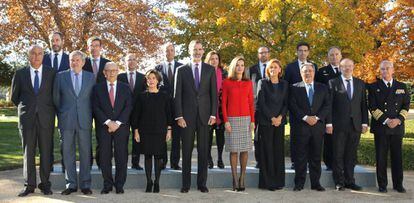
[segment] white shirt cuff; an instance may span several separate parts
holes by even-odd
[[[184,118],[182,117],[179,117],[175,118],[175,120],[178,120]]]
[[[307,121],[305,120],[309,117],[306,115],[302,118],[303,121]]]
[[[122,125],[122,122],[118,121],[115,121],[117,125],[118,123],[119,126]]]
[[[386,125],[389,119],[388,117],[383,123],[383,125]]]
[[[368,124],[362,124],[362,127],[368,127]]]
[[[216,119],[216,116],[210,116],[210,118]]]
[[[326,127],[333,127],[333,124],[326,124]]]

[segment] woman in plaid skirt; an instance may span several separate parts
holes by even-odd
[[[223,119],[225,123],[225,135],[226,151],[230,152],[230,159],[233,181],[233,191],[244,191],[245,187],[245,175],[248,156],[248,151],[252,150],[252,132],[254,128],[254,110],[253,87],[245,69],[245,61],[243,57],[237,56],[232,61],[229,67],[229,78],[223,81],[222,103]],[[237,181],[237,161],[240,157],[240,176]]]

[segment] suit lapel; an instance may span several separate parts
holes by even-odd
[[[357,85],[357,82],[355,78],[353,76],[352,82],[353,80],[353,89],[351,101],[354,100],[355,97],[355,93],[358,92],[359,92],[359,85]]]
[[[34,93],[34,87],[32,83],[30,71],[30,67],[28,67],[28,69],[27,67],[25,72],[24,70],[25,76],[26,86],[29,87],[30,90],[33,95]]]
[[[208,74],[207,70],[208,72],[207,66],[206,68],[202,62],[201,65],[201,72],[200,77],[199,92],[205,82],[205,80],[208,80],[207,74]]]
[[[41,82],[39,90],[39,94],[43,91],[47,77],[49,76],[49,72],[47,68],[43,67],[41,79]]]
[[[192,85],[191,85],[194,91],[197,92],[195,85],[195,82],[193,73],[192,69],[192,65],[193,64],[189,63],[187,69],[186,67],[187,71],[187,75],[189,75],[186,77],[191,78],[190,80]]]
[[[114,100],[114,105],[113,109],[118,109],[118,105],[120,105],[120,101],[119,100],[121,92],[121,90],[119,82],[117,82],[116,89],[115,98],[114,96],[115,102]]]
[[[91,81],[86,78],[87,76],[83,71],[82,76],[82,83],[81,88],[79,92],[79,95],[82,95],[83,92],[86,86],[86,85]]]

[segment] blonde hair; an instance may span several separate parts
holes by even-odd
[[[245,62],[245,59],[241,56],[236,56],[231,62],[228,68],[229,72],[228,77],[230,80],[237,80],[236,71],[236,67],[238,62],[241,61]],[[242,75],[242,80],[245,81],[250,80],[247,73],[246,66],[245,68]]]

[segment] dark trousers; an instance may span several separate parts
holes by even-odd
[[[50,189],[52,183],[49,181],[51,165],[51,153],[53,153],[52,146],[52,142],[53,138],[54,128],[45,128],[41,127],[38,116],[35,116],[35,125],[31,128],[27,128],[19,129],[20,137],[21,135],[23,154],[23,175],[25,182],[25,186],[32,189],[36,188],[36,165],[35,160],[37,144],[39,148],[40,158],[40,166],[39,171],[41,183],[39,184],[39,188],[43,189]]]
[[[222,156],[224,145],[225,140],[224,137],[224,126],[223,124],[217,125],[215,124],[211,127],[210,132],[208,154],[209,161],[213,161],[211,154],[211,150],[213,141],[213,135],[215,130],[216,142],[218,153],[218,160],[222,161]]]
[[[332,134],[325,134],[324,137],[323,155],[323,160],[327,168],[328,168],[332,169],[333,165],[333,147]]]
[[[188,126],[185,128],[180,128],[182,143],[182,188],[189,189],[191,185],[191,166],[192,152],[193,150],[195,137],[197,137],[197,149],[198,155],[197,160],[198,160],[197,183],[197,187],[205,187],[207,179],[207,166],[208,152],[209,130],[210,126],[202,124],[198,118],[196,122],[196,126]]]
[[[98,126],[94,120],[95,126],[95,135],[96,140],[95,155],[95,159],[96,163],[99,168],[101,167],[100,164],[99,158],[100,156],[100,142],[99,138],[102,130],[102,128],[96,127],[97,125]],[[91,167],[93,164],[93,150],[91,150]],[[91,144],[91,149],[93,149],[92,142]]]
[[[103,187],[109,189],[114,186],[117,188],[123,188],[124,184],[126,180],[127,173],[128,151],[129,130],[129,126],[122,126],[114,133],[110,133],[107,131],[107,127],[101,128],[101,132],[99,140],[100,148],[99,152],[100,156],[100,164],[104,181]],[[113,180],[112,171],[112,157],[116,158],[115,159],[115,170],[116,168],[115,177],[115,181]]]
[[[61,156],[61,160],[62,170],[65,171],[65,166],[63,158],[63,149],[62,151],[63,146],[63,142],[62,135],[59,133],[60,138],[59,141],[60,152]],[[52,145],[51,162],[51,172],[53,171],[53,167],[55,159],[54,156],[54,141],[52,136]]]
[[[261,165],[259,175],[259,188],[266,189],[273,189],[285,186],[285,172],[284,149],[284,124],[278,127],[270,126],[259,125],[259,133],[261,134],[260,145],[260,155]]]
[[[314,132],[310,127],[308,133],[304,134],[295,134],[295,146],[294,150],[296,154],[295,159],[295,186],[303,187],[305,183],[306,179],[307,165],[309,168],[309,172],[311,184],[311,187],[316,187],[320,185],[319,181],[321,174],[321,159],[323,139],[323,133]]]
[[[172,127],[171,144],[170,161],[170,165],[173,166],[178,166],[180,158],[181,140],[180,138],[179,127],[176,122],[172,125]],[[165,151],[163,159],[164,159],[164,163],[165,165],[168,161],[168,158],[167,147],[165,147]]]
[[[346,185],[355,184],[354,173],[354,169],[357,159],[357,151],[360,139],[360,132],[356,132],[353,127],[352,120],[350,122],[347,128],[345,128],[350,130],[344,131],[338,131],[340,132],[335,131],[335,125],[334,128],[334,132],[332,136],[334,153],[333,166],[333,176],[335,184]]]
[[[378,133],[374,135],[376,151],[376,160],[377,164],[376,168],[378,187],[386,187],[388,183],[387,178],[387,169],[388,151],[390,151],[391,163],[392,180],[394,188],[402,186],[403,182],[402,154],[402,141],[403,135],[399,134],[394,134]]]

